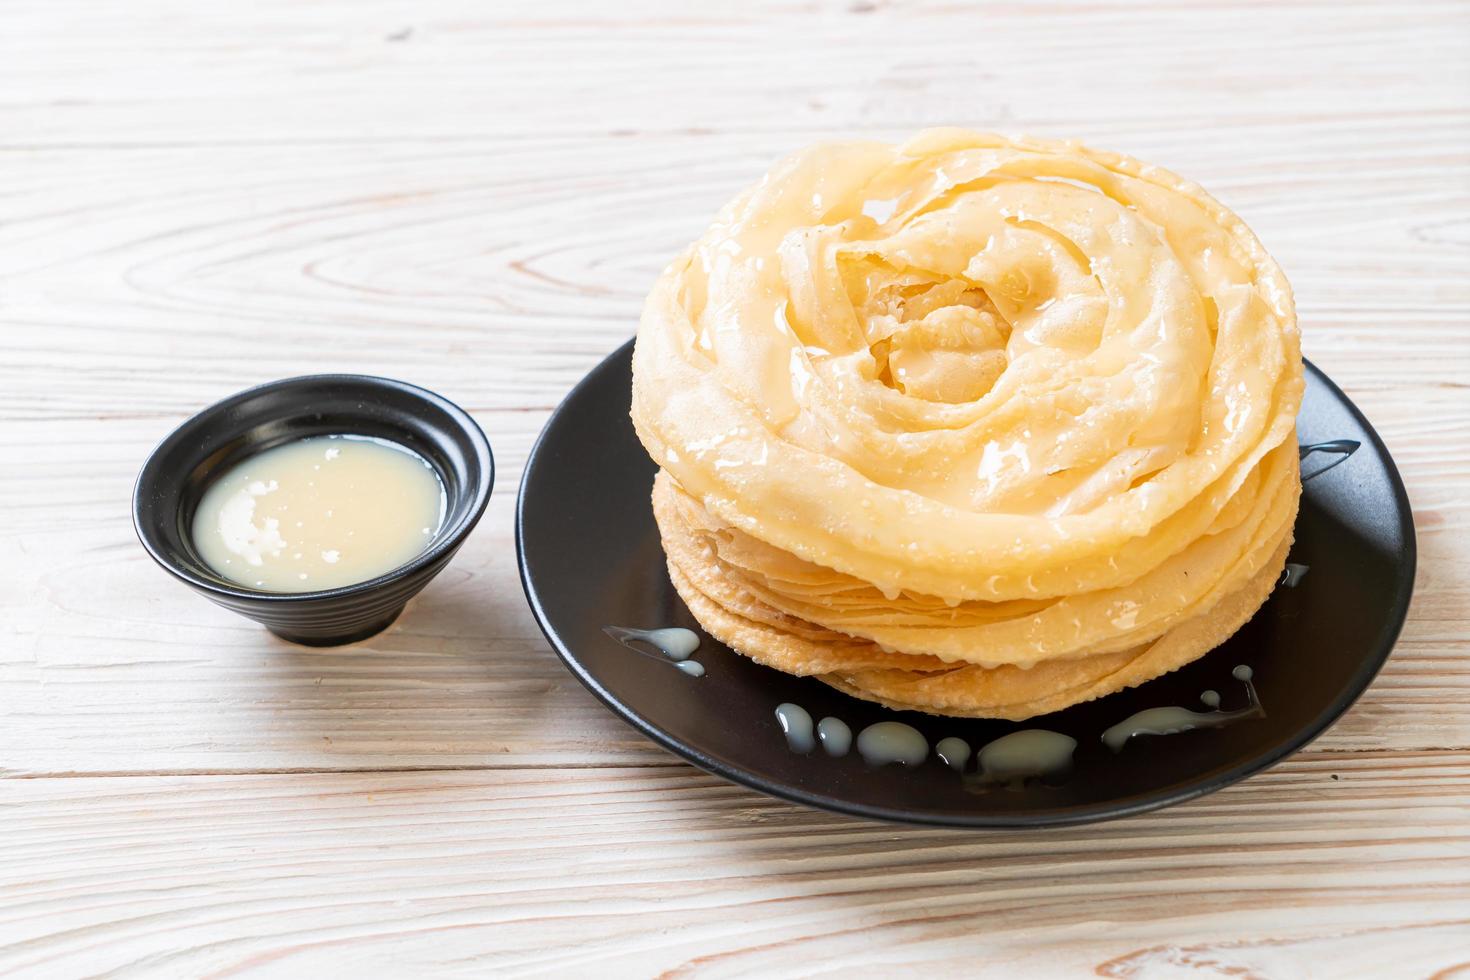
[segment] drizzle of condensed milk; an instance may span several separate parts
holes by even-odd
[[[1019,790],[1038,780],[1042,785],[1055,785],[1071,776],[1077,741],[1069,735],[1043,729],[1025,729],[994,739],[975,752],[975,772],[966,771],[972,752],[970,744],[960,737],[944,737],[934,747],[934,755],[944,765],[959,775],[966,792],[984,792],[996,786]],[[1238,665],[1231,675],[1245,686],[1248,704],[1235,711],[1220,711],[1221,696],[1211,689],[1202,693],[1201,700],[1210,711],[1198,712],[1175,706],[1153,708],[1138,712],[1106,730],[1100,739],[1117,754],[1129,740],[1142,735],[1162,735],[1226,725],[1240,719],[1266,716],[1253,683],[1253,670],[1247,665]],[[875,768],[897,762],[906,767],[921,765],[930,755],[930,746],[921,732],[905,723],[886,721],[870,725],[857,734],[856,745],[864,761]],[[774,710],[790,751],[804,755],[812,752],[819,740],[828,756],[839,757],[848,753],[853,738],[848,724],[834,717],[824,717],[814,730],[812,716],[802,706],[786,702]]]
[[[1301,482],[1304,484],[1322,475],[1344,462],[1362,446],[1357,440],[1343,439],[1299,446],[1299,458],[1304,464],[1308,457],[1318,453],[1328,454],[1333,457],[1330,461],[1313,471],[1305,473],[1301,476]]]
[[[1309,566],[1295,563],[1285,563],[1282,578],[1278,584],[1285,587],[1294,588],[1299,584],[1309,570]]]
[[[831,716],[822,718],[817,727],[818,738],[829,757],[844,757],[850,750],[853,737],[850,727],[840,719]]]
[[[1207,712],[1198,712],[1178,706],[1155,707],[1138,712],[1107,729],[1102,735],[1102,741],[1115,753],[1121,752],[1130,739],[1145,735],[1168,735],[1204,728],[1220,727],[1244,718],[1266,717],[1253,683],[1253,671],[1248,665],[1237,665],[1231,675],[1245,686],[1248,702],[1246,707],[1231,711],[1219,711],[1220,699],[1218,692],[1209,689],[1201,694],[1201,702],[1211,710]]]
[[[873,766],[880,766],[896,763],[906,766],[915,766],[923,762],[929,755],[929,743],[918,730],[902,722],[886,721],[868,726],[860,732],[857,738],[857,748],[865,762]]]
[[[305,438],[260,452],[233,466],[206,489],[195,512],[192,527],[193,542],[203,560],[218,574],[239,584],[266,591],[292,593],[330,589],[366,581],[403,565],[425,550],[442,524],[446,507],[446,493],[436,470],[418,454],[396,443],[365,436],[331,435]]]
[[[1033,780],[1056,781],[1070,775],[1076,739],[1048,730],[1028,729],[995,739],[976,752],[977,772],[965,771],[973,750],[965,740],[954,736],[943,738],[933,748],[940,762],[961,776],[966,791],[980,791],[999,785],[1019,789]],[[924,735],[910,725],[887,720],[867,726],[856,736],[857,749],[865,762],[874,768],[896,763],[906,767],[920,766],[930,756],[930,747]],[[815,727],[815,739],[811,714],[800,705],[788,702],[778,705],[774,713],[791,752],[806,755],[820,742],[829,757],[845,756],[853,743],[851,728],[839,718],[825,716]]]
[[[1020,788],[1030,780],[1059,780],[1070,774],[1077,741],[1068,735],[1042,729],[1027,729],[1008,734],[989,743],[981,749],[977,756],[978,773],[975,778],[967,777],[967,786],[1003,785],[1012,788]]]
[[[690,659],[700,644],[699,636],[691,630],[679,627],[672,627],[656,629],[636,629],[609,625],[603,627],[603,632],[629,649],[639,653],[648,653],[635,644],[642,643],[657,649],[664,660],[686,675],[698,677],[705,675],[705,667],[698,662]]]
[[[971,754],[971,748],[965,740],[957,737],[947,737],[940,740],[935,747],[936,754],[943,763],[959,773],[963,771]]]
[[[801,706],[790,703],[781,703],[775,710],[775,714],[791,751],[801,754],[810,753],[815,746],[813,730],[813,721],[810,714]]]

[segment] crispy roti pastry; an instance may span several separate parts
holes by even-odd
[[[659,472],[652,499],[674,584],[706,631],[756,661],[895,707],[962,716],[1026,718],[1141,683],[1204,655],[1252,616],[1281,574],[1300,495],[1295,426],[1304,378],[1291,291],[1281,271],[1242,222],[1196,186],[1154,166],[1077,145],[935,129],[903,145],[848,143],[816,146],[790,157],[724,209],[707,232],[662,273],[645,305],[635,350],[632,419]]]

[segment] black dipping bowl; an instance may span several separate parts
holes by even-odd
[[[134,527],[144,547],[163,568],[214,602],[257,621],[282,638],[307,645],[337,645],[364,639],[389,626],[406,604],[449,562],[485,510],[493,483],[493,457],[486,435],[466,412],[437,394],[399,381],[361,375],[316,375],[280,380],[235,394],[195,415],[165,438],[144,464],[135,487],[133,505]],[[342,433],[384,438],[416,451],[436,469],[446,492],[445,520],[428,547],[411,561],[379,577],[348,586],[304,593],[277,593],[246,588],[216,574],[196,552],[190,531],[196,507],[211,480],[247,456],[305,437]]]

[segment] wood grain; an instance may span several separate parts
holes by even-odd
[[[953,973],[1011,976],[1021,962],[1043,971],[1143,976],[1191,962],[1219,975],[1289,976],[1309,956],[1381,976],[1409,967],[1423,974],[1466,965],[1470,899],[1465,864],[1442,859],[1470,848],[1470,765],[1435,754],[1367,753],[1341,758],[1312,752],[1250,783],[1168,812],[1096,828],[1008,836],[897,828],[804,810],[679,767],[275,776],[91,778],[7,781],[2,787],[9,847],[0,862],[0,888],[9,896],[0,926],[30,938],[0,952],[0,967],[42,976],[141,969],[187,975],[381,973],[385,956],[402,966],[468,973],[536,972],[736,976],[805,974],[950,964]],[[1331,811],[1331,841],[1323,841],[1322,814]]]
[[[467,0],[92,4],[75,0],[11,0],[0,39],[0,682],[0,971],[28,975],[352,974],[860,975],[1389,977],[1470,975],[1470,225],[1470,6],[1462,2],[1158,2],[990,4],[819,2],[483,5]],[[514,495],[528,446],[565,390],[632,332],[647,284],[722,202],[781,155],[815,138],[897,138],[936,123],[1076,137],[1158,162],[1201,182],[1251,223],[1294,282],[1309,356],[1344,386],[1385,438],[1408,484],[1421,546],[1417,595],[1396,654],[1362,701],[1307,752],[1214,798],[1100,827],[1030,834],[949,834],[850,821],[767,799],[693,771],[615,721],[558,666],[523,605],[509,532]],[[195,409],[250,383],[322,369],[384,373],[432,387],[471,409],[494,441],[499,470],[490,512],[453,565],[384,636],[338,651],[295,649],[180,589],[137,548],[127,514],[132,479],[152,444]]]

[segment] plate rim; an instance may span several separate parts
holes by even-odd
[[[768,780],[709,755],[660,728],[607,690],[548,625],[548,617],[531,578],[525,547],[525,508],[527,485],[549,434],[578,398],[613,362],[632,352],[635,336],[608,353],[570,389],[547,418],[526,456],[517,490],[514,523],[517,566],[525,598],[540,631],[565,668],[619,719],[663,748],[708,773],[772,797],[830,812],[893,824],[968,830],[1006,830],[1072,826],[1107,821],[1158,810],[1205,796],[1267,770],[1306,747],[1340,719],[1373,683],[1395,648],[1407,618],[1417,573],[1417,537],[1409,498],[1398,467],[1379,434],[1359,408],[1326,373],[1304,357],[1304,369],[1331,392],[1359,424],[1385,468],[1392,489],[1404,545],[1400,560],[1404,567],[1386,628],[1379,634],[1376,650],[1360,661],[1350,680],[1322,711],[1294,735],[1245,761],[1220,771],[1207,772],[1166,789],[1144,794],[1127,804],[1087,804],[1056,813],[1042,811],[1002,814],[937,814],[900,807],[872,806]]]

